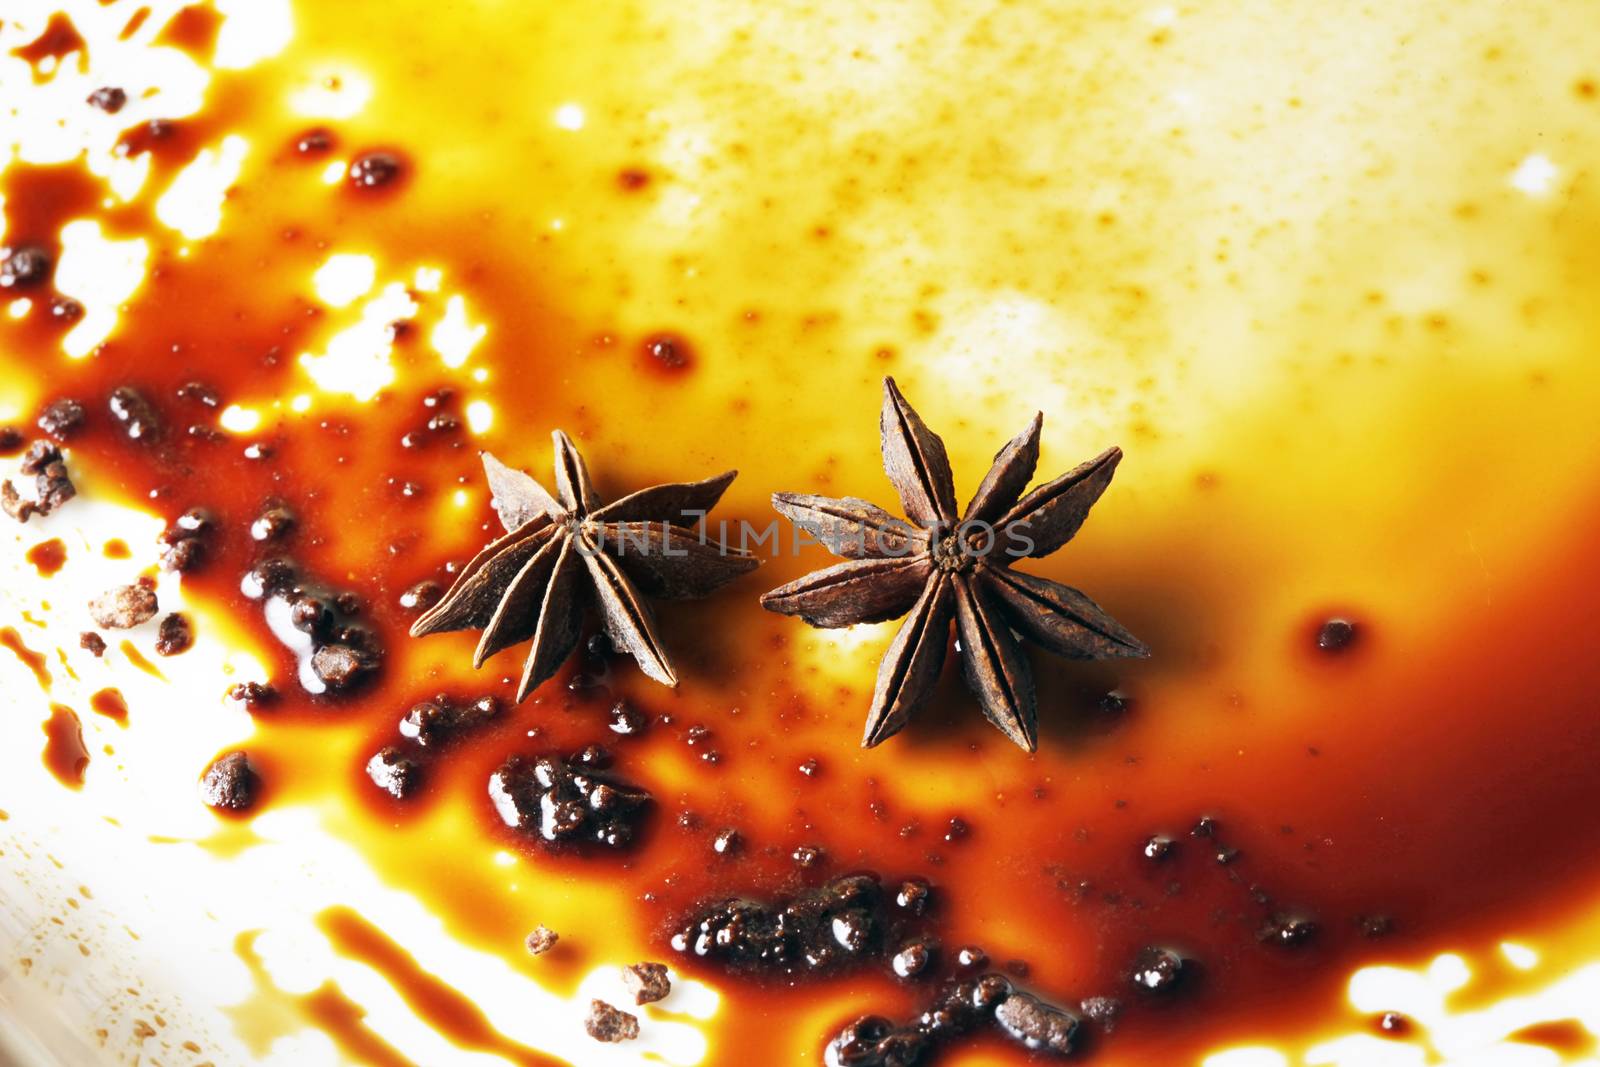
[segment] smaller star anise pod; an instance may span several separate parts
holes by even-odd
[[[953,480],[944,444],[909,405],[891,378],[885,378],[880,445],[885,468],[910,522],[861,499],[775,493],[773,507],[847,561],[816,572],[762,595],[762,604],[771,611],[799,616],[819,628],[885,621],[909,613],[881,663],[862,744],[871,748],[901,730],[932,693],[943,665],[952,617],[957,625],[965,677],[987,718],[1020,748],[1036,749],[1036,696],[1029,666],[1013,632],[1067,658],[1147,657],[1149,650],[1080,591],[1009,568],[1016,559],[1049,555],[1071,540],[1110,481],[1122,454],[1116,447],[1022,496],[1038,462],[1042,413],[1001,450],[965,512],[958,517]]]
[[[508,467],[486,451],[481,456],[496,511],[506,533],[472,558],[443,599],[414,622],[412,636],[467,629],[484,630],[473,657],[474,669],[496,652],[533,638],[515,698],[520,702],[557,671],[578,643],[585,603],[596,601],[613,644],[632,655],[644,674],[670,687],[678,684],[642,593],[663,599],[701,598],[760,564],[754,556],[710,542],[696,529],[737,475],[733,470],[699,482],[661,484],[601,505],[582,459],[567,435],[554,431],[556,497],[525,473]]]

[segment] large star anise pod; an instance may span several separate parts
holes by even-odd
[[[443,599],[414,622],[412,636],[466,629],[484,630],[473,657],[474,669],[497,652],[532,637],[516,698],[519,702],[557,671],[578,642],[585,603],[596,601],[613,644],[631,654],[646,675],[670,687],[678,683],[642,595],[678,599],[702,597],[760,564],[756,558],[705,539],[701,523],[737,475],[733,470],[699,482],[657,485],[601,506],[583,461],[567,435],[555,430],[555,498],[536,481],[485,452],[481,456],[496,512],[506,532],[471,559]]]
[[[1022,496],[1038,462],[1042,413],[1003,448],[963,514],[958,518],[953,480],[944,445],[911,407],[890,378],[885,378],[880,445],[886,473],[898,493],[909,523],[862,499],[775,493],[774,508],[847,561],[808,575],[763,595],[762,604],[771,611],[800,616],[816,627],[837,627],[889,620],[910,612],[881,663],[862,744],[871,748],[901,730],[932,693],[943,664],[952,616],[956,622],[965,677],[988,719],[1018,745],[1031,752],[1036,748],[1036,699],[1030,669],[1012,631],[1062,656],[1083,659],[1148,656],[1148,649],[1080,591],[1009,568],[1017,558],[1048,556],[1072,538],[1110,481],[1122,454],[1116,447]]]

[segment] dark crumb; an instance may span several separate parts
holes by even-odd
[[[1190,832],[1192,837],[1203,838],[1210,838],[1215,836],[1218,828],[1216,820],[1210,816],[1205,816],[1198,820]]]
[[[296,517],[288,507],[279,502],[269,502],[251,524],[250,531],[252,539],[258,542],[276,541],[286,536],[296,526]]]
[[[920,916],[926,912],[932,899],[932,890],[930,885],[925,879],[912,878],[904,881],[897,890],[895,902],[898,907],[913,915]]]
[[[824,858],[824,851],[816,846],[802,845],[796,847],[791,854],[791,858],[798,867],[809,870],[820,865]]]
[[[1166,992],[1177,986],[1184,979],[1186,963],[1182,957],[1167,948],[1147,947],[1137,957],[1131,973],[1131,981],[1139,989],[1151,992]]]
[[[220,757],[206,769],[200,783],[201,798],[211,808],[235,811],[242,811],[251,807],[255,800],[259,779],[250,767],[246,753],[237,749]]]
[[[1046,1051],[1059,1055],[1067,1055],[1073,1051],[1073,1043],[1079,1021],[1069,1013],[1044,1003],[1027,993],[1014,992],[995,1008],[995,1019],[1001,1031],[1031,1051]]]
[[[423,579],[407,589],[400,595],[398,601],[401,608],[410,612],[420,612],[430,608],[439,601],[444,591],[437,581]]]
[[[1297,947],[1310,940],[1318,930],[1316,922],[1306,918],[1297,916],[1285,917],[1279,916],[1268,923],[1258,932],[1258,939],[1285,947]]]
[[[400,158],[392,153],[380,150],[367,152],[357,155],[348,167],[347,180],[351,187],[363,190],[381,187],[392,183],[401,176],[404,166]]]
[[[1354,644],[1358,636],[1358,630],[1354,623],[1344,618],[1332,618],[1322,623],[1317,633],[1316,644],[1319,650],[1328,653],[1338,653],[1346,650]]]
[[[715,835],[712,842],[712,848],[718,855],[729,856],[741,850],[743,842],[743,838],[735,828],[724,828]]]
[[[49,252],[39,245],[24,245],[15,247],[0,247],[0,290],[31,288],[49,281],[53,268],[53,263]]]
[[[622,736],[636,736],[646,729],[648,721],[643,713],[624,702],[619,701],[610,709],[609,728],[613,733]]]
[[[161,656],[175,656],[188,650],[193,644],[192,626],[184,615],[177,613],[170,613],[163,618],[160,624],[155,650]]]
[[[80,634],[79,643],[80,647],[98,658],[104,655],[107,646],[104,640],[99,634],[92,631],[86,631]]]
[[[615,849],[631,842],[651,801],[648,792],[584,767],[575,756],[566,761],[550,754],[533,758],[513,756],[490,776],[489,795],[504,823],[511,828],[551,843],[593,842]]]
[[[318,679],[322,681],[330,693],[340,693],[355,689],[372,675],[380,665],[379,657],[370,650],[345,644],[327,644],[316,648],[311,659],[312,669]]]
[[[59,398],[48,405],[40,414],[36,424],[43,432],[59,440],[64,440],[70,437],[81,428],[86,418],[86,414],[82,404],[72,398]]]
[[[831,1041],[825,1054],[825,1062],[850,1067],[915,1067],[923,1062],[930,1048],[930,1041],[924,1033],[914,1028],[897,1028],[886,1018],[868,1015],[857,1019],[848,1025]]]
[[[52,319],[63,324],[69,324],[74,323],[81,319],[84,313],[84,308],[82,304],[72,298],[58,295],[52,298],[49,304],[49,313]]]
[[[1238,849],[1227,846],[1219,846],[1214,855],[1215,861],[1220,865],[1227,865],[1231,864],[1237,860],[1240,854]]]
[[[883,889],[874,875],[860,874],[842,877],[793,897],[768,904],[742,899],[728,899],[708,904],[684,921],[670,939],[673,949],[714,962],[730,970],[758,970],[785,974],[820,973],[863,962],[881,950],[887,924]]]
[[[1132,700],[1127,693],[1119,689],[1114,689],[1102,694],[1097,703],[1099,710],[1104,713],[1114,715],[1119,715],[1127,712],[1132,705]]]
[[[482,697],[468,704],[456,703],[443,693],[431,700],[421,701],[413,706],[399,722],[399,733],[425,747],[437,746],[490,721],[499,714],[500,704],[493,696]]]
[[[949,821],[944,837],[945,842],[952,843],[967,837],[970,832],[970,827],[961,817],[952,817]]]
[[[1116,1023],[1122,1009],[1122,1003],[1118,998],[1101,996],[1086,998],[1081,1001],[1079,1007],[1085,1017],[1098,1024],[1105,1031],[1109,1033],[1115,1029]]]
[[[373,783],[396,799],[404,799],[414,793],[421,783],[421,770],[417,763],[408,757],[399,749],[393,746],[387,746],[373,755],[366,765],[366,772]]]
[[[623,968],[622,973],[623,984],[634,998],[636,1004],[641,1005],[657,1002],[665,998],[671,990],[671,982],[665,965],[657,962],[640,962]]]
[[[122,386],[113,390],[108,400],[108,410],[130,440],[148,442],[159,435],[161,422],[153,406],[139,391],[130,386]]]
[[[0,509],[15,520],[26,523],[33,514],[48,514],[74,497],[76,490],[68,475],[61,452],[55,443],[41,439],[32,442],[18,466],[22,474],[34,476],[36,500],[24,500],[9,480],[0,485]]]
[[[196,568],[203,561],[207,545],[214,531],[214,523],[208,512],[199,508],[191,508],[183,513],[160,534],[162,568],[169,571],[186,573]]]
[[[544,925],[540,924],[525,937],[525,948],[532,956],[541,956],[554,948],[560,939],[560,935],[555,931]]]
[[[246,572],[240,583],[240,590],[249,599],[256,600],[285,591],[295,583],[299,572],[292,561],[281,557],[271,557],[259,561]]]
[[[178,387],[174,392],[178,399],[208,408],[218,408],[221,403],[221,396],[216,389],[200,381],[189,381]]]
[[[1167,859],[1172,853],[1175,847],[1175,842],[1169,837],[1161,835],[1149,837],[1143,847],[1142,854],[1147,859],[1158,862]]]
[[[116,114],[126,105],[127,95],[123,89],[116,87],[101,87],[90,93],[86,100],[89,105],[108,114]]]
[[[334,146],[335,139],[331,131],[324,128],[314,128],[301,134],[295,142],[295,150],[299,155],[309,156],[325,154]]]
[[[937,960],[939,947],[937,941],[927,937],[918,937],[906,943],[891,959],[891,968],[897,977],[904,979],[915,979],[927,973]]]
[[[808,758],[798,765],[797,770],[804,776],[808,778],[814,778],[821,772],[821,765],[819,760],[815,758]]]
[[[968,1031],[993,1017],[993,1011],[1014,992],[1010,981],[1001,974],[988,973],[975,978],[958,980],[945,986],[932,1005],[919,1016],[917,1027],[932,1038],[949,1038]]]
[[[142,624],[155,616],[159,608],[155,593],[143,584],[136,584],[112,588],[89,602],[88,611],[98,626],[104,629],[127,629]]]
[[[23,499],[9,479],[0,483],[0,507],[7,515],[20,523],[27,523],[32,516],[40,511],[38,505],[32,501]]]
[[[1360,921],[1360,925],[1363,936],[1373,939],[1382,938],[1393,932],[1394,923],[1391,917],[1384,915],[1363,916]]]
[[[1378,1021],[1378,1027],[1381,1032],[1387,1035],[1404,1035],[1410,1030],[1410,1021],[1406,1016],[1400,1013],[1391,1011],[1381,1015]]]
[[[672,370],[683,369],[689,363],[689,347],[682,339],[669,334],[658,334],[647,338],[643,346],[646,354],[665,368]]]
[[[0,455],[13,455],[20,451],[25,441],[24,435],[16,427],[6,426],[0,428]]]
[[[963,970],[980,969],[988,965],[989,959],[988,955],[981,947],[969,945],[959,948],[956,954],[956,962]]]
[[[253,682],[236,683],[228,688],[227,695],[229,699],[245,704],[248,709],[253,710],[277,700],[278,694],[276,688],[269,683],[261,683]]]
[[[598,1041],[611,1043],[635,1039],[639,1034],[638,1017],[613,1007],[600,999],[591,1000],[589,1012],[585,1020],[585,1028],[590,1037]]]

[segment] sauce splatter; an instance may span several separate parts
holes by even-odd
[[[128,706],[122,693],[114,687],[108,687],[95,692],[90,699],[90,707],[97,713],[126,727],[128,719]]]
[[[49,578],[59,572],[66,562],[67,556],[65,543],[57,537],[32,546],[25,554],[25,559],[34,566],[41,577]]]
[[[60,703],[51,703],[51,717],[42,725],[47,739],[43,754],[44,765],[61,784],[75,790],[82,787],[91,758],[83,740],[81,721],[75,711]]]
[[[41,689],[48,692],[52,684],[52,678],[46,665],[48,660],[45,655],[28,647],[22,640],[17,630],[11,627],[0,628],[0,644],[7,648],[25,665],[32,671]]]
[[[332,908],[318,915],[317,924],[339,953],[379,971],[418,1017],[462,1048],[492,1054],[528,1067],[555,1067],[560,1062],[509,1039],[496,1030],[472,1000],[422,968],[397,943],[357,913],[347,908]]]

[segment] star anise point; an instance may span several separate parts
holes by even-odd
[[[910,520],[903,520],[864,500],[793,493],[773,494],[773,507],[845,560],[765,593],[760,601],[768,610],[800,616],[813,626],[836,627],[906,616],[881,662],[862,742],[872,748],[902,730],[935,689],[953,623],[960,638],[963,670],[986,718],[1019,747],[1031,752],[1037,749],[1037,707],[1031,669],[1016,639],[1019,635],[1059,655],[1077,659],[1143,658],[1150,650],[1077,589],[1010,569],[1016,559],[1049,555],[1073,537],[1108,484],[1123,454],[1115,447],[1023,495],[1038,463],[1042,412],[998,452],[989,471],[958,521],[953,479],[943,441],[927,427],[892,378],[885,378],[880,430],[884,468]]]

